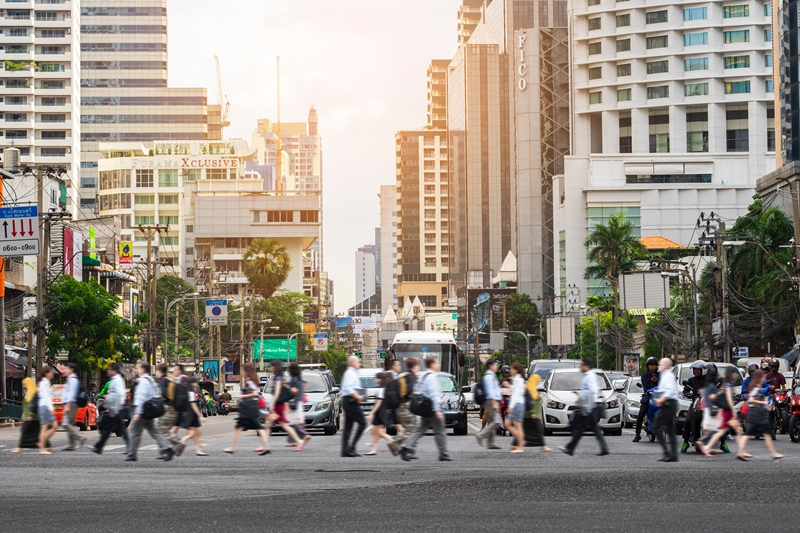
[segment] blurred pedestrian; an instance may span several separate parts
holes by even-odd
[[[392,380],[390,372],[380,372],[374,377],[378,386],[375,392],[375,397],[376,401],[370,414],[367,419],[371,424],[372,441],[370,449],[365,455],[370,456],[376,455],[378,443],[383,439],[390,443],[394,440],[386,432],[386,426],[394,421],[387,422],[388,419],[393,416],[391,412],[385,408],[385,385],[388,380]]]
[[[40,429],[41,429],[39,420],[38,409],[34,412],[32,404],[37,392],[36,382],[30,377],[23,378],[22,385],[24,390],[23,403],[22,424],[18,446],[11,452],[15,454],[21,454],[25,448],[38,448],[39,443]],[[46,447],[50,448],[50,443],[46,442]]]
[[[599,456],[604,456],[610,453],[602,432],[598,424],[602,414],[603,405],[600,401],[599,376],[592,369],[595,360],[588,358],[582,358],[580,369],[582,373],[581,389],[578,393],[578,407],[571,422],[572,438],[566,446],[558,448],[559,450],[569,455],[573,455],[576,448],[587,428],[591,429],[597,439],[600,449]]]
[[[431,401],[432,417],[420,417],[421,422],[399,451],[402,460],[407,461],[411,460],[410,450],[425,433],[429,428],[433,431],[440,461],[453,461],[448,451],[444,417],[440,405],[442,393],[437,374],[439,370],[439,361],[437,356],[430,356],[425,359],[426,371],[420,375],[418,387],[416,392]]]
[[[540,447],[542,452],[549,453],[553,450],[545,444],[544,429],[541,418],[542,412],[541,397],[539,393],[538,386],[542,378],[538,375],[533,373],[528,378],[526,384],[526,391],[532,402],[531,409],[527,410],[524,415],[523,427],[525,443],[525,446],[529,446]]]
[[[658,374],[658,360],[654,357],[649,357],[646,362],[646,367],[647,371],[640,377],[640,381],[642,388],[642,394],[640,398],[640,405],[636,421],[634,443],[641,441],[641,433],[644,421],[648,415],[651,396],[652,392],[657,388],[659,379]]]
[[[675,419],[678,409],[678,388],[676,379],[672,371],[672,361],[668,358],[662,358],[659,364],[659,384],[656,390],[658,397],[654,402],[660,407],[654,418],[654,429],[656,437],[663,450],[663,456],[658,460],[664,462],[678,462],[678,445],[675,430]],[[668,448],[666,440],[670,440]]]
[[[222,451],[232,455],[243,432],[247,430],[254,430],[261,439],[262,445],[258,455],[265,455],[271,453],[269,449],[263,424],[261,423],[259,402],[260,392],[257,384],[259,380],[255,370],[253,363],[246,363],[241,367],[245,378],[245,383],[239,398],[239,403],[238,416],[236,420],[235,431],[231,445]]]
[[[416,442],[409,445],[405,444],[406,440],[413,434],[417,427],[419,418],[409,411],[410,403],[410,398],[414,391],[417,381],[416,374],[419,368],[419,361],[412,357],[405,360],[407,372],[400,374],[397,378],[397,384],[399,399],[399,407],[395,410],[395,414],[402,428],[388,445],[393,455],[397,454],[401,446],[406,446],[410,459],[416,459]]]
[[[136,461],[142,433],[145,429],[153,439],[157,442],[161,449],[167,449],[166,455],[162,459],[169,462],[175,456],[175,450],[162,434],[155,428],[155,419],[144,419],[145,404],[152,399],[160,396],[158,387],[150,375],[151,365],[145,361],[140,361],[137,366],[138,379],[134,397],[134,415],[130,427],[130,438],[125,461],[132,462]]]
[[[390,361],[389,368],[389,372],[391,373],[392,379],[397,380],[401,372],[401,363],[399,359],[394,359]]]
[[[78,369],[77,365],[72,362],[68,362],[65,366],[63,374],[66,378],[62,399],[63,408],[62,415],[62,426],[67,434],[68,445],[62,451],[73,451],[84,446],[88,439],[87,437],[81,436],[75,422],[78,409],[78,396],[80,388],[80,382],[77,375]]]
[[[301,441],[297,433],[290,425],[287,416],[288,409],[288,404],[294,395],[285,379],[282,362],[278,360],[272,360],[271,365],[273,376],[271,383],[272,404],[271,410],[266,420],[266,440],[268,444],[273,424],[278,424],[297,444],[297,451],[301,451],[305,445],[305,441]]]
[[[479,445],[483,446],[485,441],[487,449],[501,449],[500,446],[495,445],[495,438],[496,430],[500,427],[502,420],[499,410],[500,410],[501,394],[497,377],[498,366],[499,362],[495,359],[491,359],[487,361],[485,373],[482,378],[483,382],[483,387],[486,397],[483,406],[485,413],[486,423],[480,432],[476,435],[476,439]]]
[[[304,400],[306,384],[302,379],[302,374],[300,366],[295,362],[291,362],[288,367],[290,378],[288,385],[292,389],[293,398],[288,404],[288,410],[287,417],[292,428],[303,441],[303,446],[311,440],[311,436],[307,432],[304,427]],[[297,451],[301,449],[296,441],[292,440],[290,435],[287,434],[287,447],[293,447],[298,448]]]
[[[341,392],[345,422],[341,448],[341,457],[360,457],[355,448],[366,426],[366,421],[360,404],[363,400],[361,382],[359,373],[360,361],[357,356],[349,356],[348,361],[348,367],[344,374],[341,384]],[[358,425],[352,439],[353,425]]]
[[[104,402],[98,409],[101,411],[98,424],[100,432],[100,439],[94,446],[90,448],[94,453],[101,454],[104,447],[112,432],[120,433],[127,446],[129,443],[128,433],[123,420],[123,411],[127,393],[125,389],[125,383],[121,373],[122,368],[120,364],[115,362],[111,366],[108,371],[110,377],[108,390],[104,395]]]
[[[193,440],[195,444],[196,456],[207,456],[208,454],[203,451],[201,439],[201,434],[202,418],[198,406],[199,398],[193,387],[198,383],[195,377],[187,377],[185,383],[188,389],[188,398],[189,408],[186,412],[183,418],[182,426],[189,431],[179,442],[182,451],[188,441]]]
[[[520,453],[524,452],[525,438],[524,440],[523,424],[526,400],[525,395],[525,388],[524,369],[520,363],[513,362],[510,369],[511,387],[511,395],[508,414],[505,423],[506,427],[515,439],[515,445],[512,445],[510,449],[512,453]]]
[[[48,455],[52,453],[52,449],[46,445],[55,432],[57,427],[53,409],[53,398],[51,386],[51,380],[53,376],[53,371],[51,367],[44,365],[41,371],[41,379],[38,386],[38,412],[40,424],[39,445],[40,454]]]
[[[177,409],[176,402],[180,402],[178,389],[183,386],[177,382],[172,380],[168,377],[168,372],[169,368],[167,364],[161,363],[156,367],[159,392],[164,401],[165,407],[165,411],[163,415],[156,420],[156,428],[161,432],[164,437],[172,446],[175,451],[177,456],[181,455],[185,447],[181,440],[177,436],[177,428],[180,427],[183,412]],[[159,449],[161,459],[167,456],[167,449]]]
[[[763,438],[773,460],[782,459],[783,455],[777,453],[772,440],[772,430],[770,421],[769,404],[763,390],[766,379],[763,370],[756,370],[753,374],[748,393],[747,431],[739,440],[739,448],[736,459],[746,461],[754,457],[746,453],[746,445],[750,438],[758,436]]]
[[[720,409],[719,417],[720,421],[715,431],[708,431],[702,438],[697,441],[697,448],[708,458],[712,458],[710,451],[719,440],[725,438],[731,429],[736,433],[739,446],[738,456],[742,456],[741,444],[742,432],[741,426],[734,412],[733,382],[737,378],[738,370],[731,367],[716,392],[713,388],[707,388],[706,404],[710,403]]]

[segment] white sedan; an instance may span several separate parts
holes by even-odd
[[[582,375],[579,369],[569,369],[563,368],[553,370],[540,386],[542,393],[543,417],[545,433],[549,435],[556,431],[569,431],[569,413],[578,410],[578,394],[581,385]],[[600,420],[599,425],[605,434],[621,435],[623,426],[622,410],[618,393],[613,389],[611,384],[602,370],[595,369],[602,400],[606,408],[606,416]]]

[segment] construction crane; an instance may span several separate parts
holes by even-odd
[[[283,189],[282,176],[282,151],[283,149],[281,133],[281,97],[280,68],[280,56],[276,56],[277,102],[277,127],[275,132],[277,136],[276,153],[276,187],[279,191]]]
[[[230,107],[230,103],[227,98],[227,95],[223,95],[221,76],[220,65],[218,56],[214,56],[216,65],[217,83],[217,90],[218,88],[217,97],[221,109],[222,114],[221,125],[222,130],[226,127],[230,126],[229,113]]]

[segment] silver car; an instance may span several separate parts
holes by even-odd
[[[579,369],[553,368],[541,386],[544,428],[546,434],[550,435],[555,431],[568,431],[570,423],[569,418],[569,413],[578,409],[578,393],[581,385],[582,375]],[[622,411],[619,396],[602,370],[595,369],[602,400],[606,408],[606,417],[600,420],[599,425],[606,434],[621,435],[623,426]]]
[[[623,391],[620,392],[620,399],[624,413],[623,418],[626,427],[631,427],[635,426],[640,407],[640,402],[643,391],[640,378],[638,377],[632,377],[627,379]]]

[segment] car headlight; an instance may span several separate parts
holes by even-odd
[[[613,400],[606,403],[606,407],[609,409],[617,408],[619,407],[619,403],[617,400]]]
[[[331,408],[332,404],[332,401],[322,401],[317,404],[315,411],[322,411]]]
[[[635,409],[639,409],[641,406],[640,402],[638,402],[634,400],[628,400],[627,403],[628,407]]]
[[[551,400],[547,402],[547,407],[553,409],[557,410],[561,410],[565,408],[566,407],[564,403],[559,402],[552,400]]]

